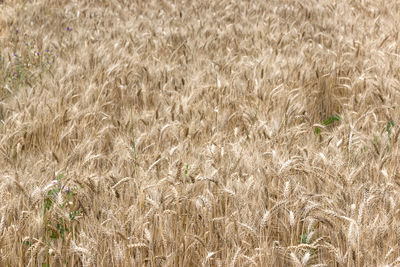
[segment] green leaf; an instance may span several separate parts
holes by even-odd
[[[55,239],[57,239],[57,235],[55,231],[51,230],[51,233],[50,238]]]
[[[59,182],[64,178],[64,174],[62,173],[61,173],[56,176],[56,180]]]
[[[32,244],[28,241],[21,241],[22,244],[28,246],[30,246]]]
[[[190,165],[186,164],[184,173],[185,173],[186,176],[188,174],[189,166]]]
[[[326,126],[327,126],[335,122],[336,121],[340,121],[340,117],[335,115],[336,116],[332,116],[327,119],[328,120],[323,121],[323,123],[322,124]]]
[[[394,121],[392,120],[388,122],[386,126],[386,129],[389,139],[391,139],[391,129],[394,125]]]
[[[335,116],[332,116],[322,122],[322,125],[327,126],[335,122],[335,121],[339,121],[342,119],[337,115],[333,115]],[[316,135],[320,134],[321,132],[321,128],[317,127],[316,127],[314,131]]]
[[[50,198],[46,198],[45,201],[45,212],[51,208],[52,204],[52,200]]]
[[[306,244],[307,242],[307,234],[302,234],[301,236],[300,234],[300,239],[298,241],[299,244]]]

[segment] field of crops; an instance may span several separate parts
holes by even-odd
[[[66,0],[3,0],[0,7],[0,266],[321,266],[400,266],[400,50],[399,46],[400,2],[393,0],[330,1],[326,0],[219,0],[135,0],[74,1]]]

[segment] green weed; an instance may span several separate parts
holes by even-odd
[[[332,124],[336,121],[340,121],[342,119],[337,115],[333,115],[335,116],[332,116],[322,122],[322,125],[327,126],[331,125]],[[320,134],[321,133],[321,129],[320,127],[316,127],[314,131],[316,135]]]

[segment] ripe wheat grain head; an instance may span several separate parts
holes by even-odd
[[[296,266],[337,264],[343,266],[395,265],[398,261],[399,222],[396,216],[399,203],[399,93],[397,32],[399,4],[394,1],[335,2],[327,1],[251,1],[115,1],[79,2],[40,0],[31,2],[5,2],[0,5],[17,16],[1,16],[1,59],[0,198],[0,265],[27,265],[144,266]]]

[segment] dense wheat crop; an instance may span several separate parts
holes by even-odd
[[[127,0],[81,1],[58,0],[10,1],[0,3],[0,266],[398,266],[400,262],[400,152],[399,148],[400,98],[400,51],[399,47],[400,3],[394,0],[332,1],[327,0],[189,1],[131,1]]]

